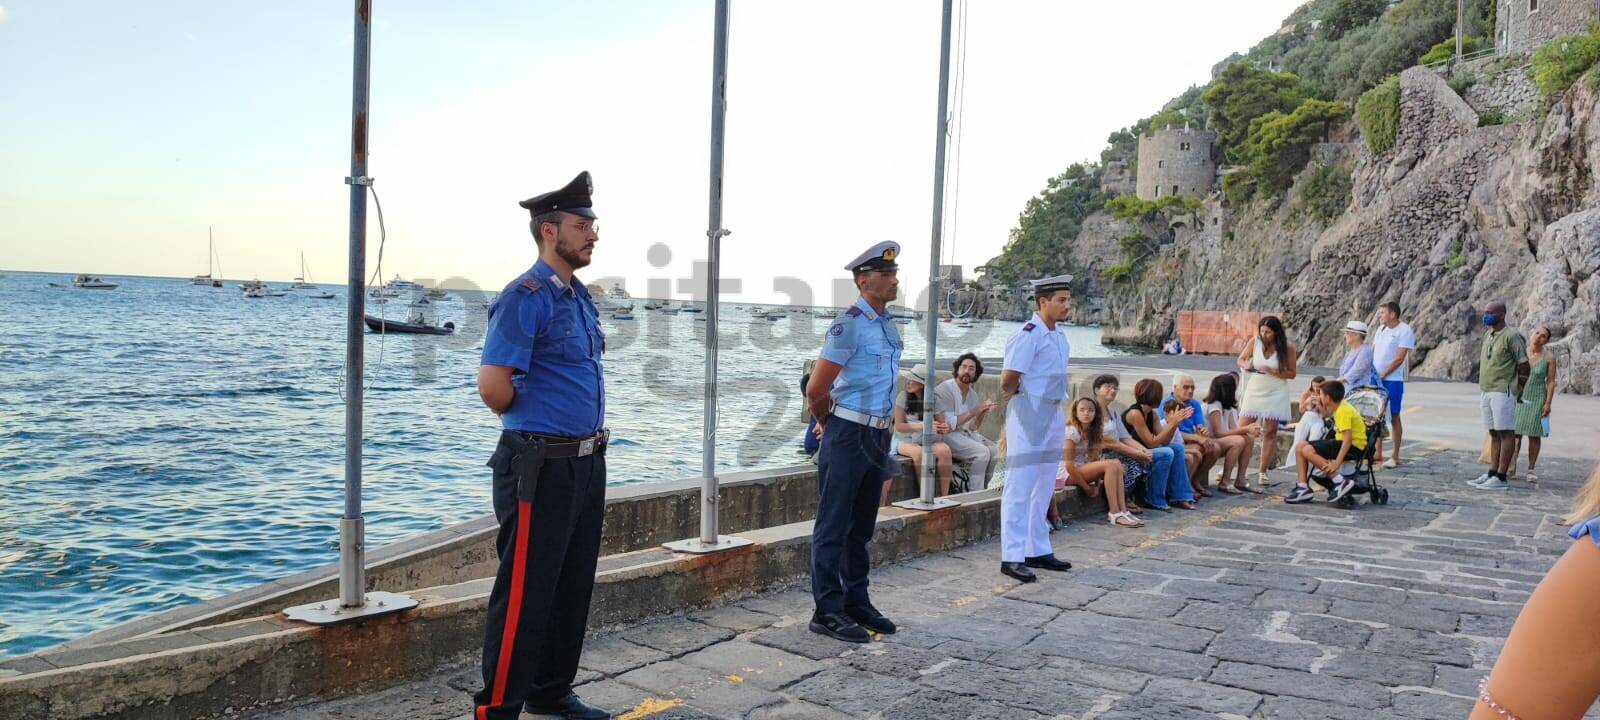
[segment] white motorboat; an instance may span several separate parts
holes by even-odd
[[[436,301],[446,301],[452,299],[445,290],[439,288],[435,288],[427,291],[424,298]]]
[[[630,319],[634,304],[631,298],[620,283],[616,283],[610,289],[605,291],[599,304],[601,310],[628,314]]]
[[[191,284],[198,286],[208,286],[216,288],[222,287],[222,283],[214,277],[214,273],[220,272],[220,263],[216,261],[216,256],[211,229],[208,225],[208,272],[203,275],[197,275],[191,278]]]
[[[85,274],[80,274],[75,277],[72,282],[73,287],[81,289],[114,289],[120,287],[120,283],[109,282],[97,277]]]
[[[241,291],[246,292],[253,290],[266,288],[266,285],[258,279],[252,279],[252,280],[240,283],[239,288]]]
[[[398,292],[412,290],[423,290],[424,288],[420,284],[401,278],[397,273],[389,282],[384,285],[384,288]]]

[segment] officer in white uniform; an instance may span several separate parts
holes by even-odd
[[[1054,557],[1046,516],[1065,442],[1065,419],[1062,412],[1068,393],[1067,371],[1070,349],[1066,336],[1057,326],[1066,319],[1071,307],[1070,274],[1030,281],[1035,294],[1036,313],[1007,341],[1001,379],[1002,397],[1008,400],[1006,426],[1006,470],[1002,501],[1002,573],[1026,583],[1038,579],[1029,568],[1057,571],[1068,571],[1072,564]]]

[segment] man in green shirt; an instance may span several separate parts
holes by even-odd
[[[1506,477],[1511,467],[1516,447],[1515,410],[1521,384],[1526,380],[1530,369],[1526,352],[1526,341],[1519,332],[1506,326],[1505,319],[1507,308],[1503,302],[1489,304],[1482,321],[1490,329],[1483,340],[1479,360],[1480,390],[1480,407],[1485,425],[1491,436],[1491,467],[1487,473],[1470,484],[1482,490],[1506,490]]]

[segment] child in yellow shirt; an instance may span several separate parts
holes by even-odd
[[[1339,470],[1346,460],[1357,456],[1365,450],[1368,440],[1364,418],[1351,404],[1344,402],[1345,390],[1343,383],[1337,380],[1328,380],[1321,385],[1321,406],[1334,408],[1332,437],[1298,446],[1296,450],[1297,485],[1285,499],[1286,503],[1303,503],[1312,500],[1313,493],[1309,485],[1310,469],[1317,468],[1329,481],[1328,503],[1335,502],[1349,494],[1356,486],[1354,481],[1344,477]]]

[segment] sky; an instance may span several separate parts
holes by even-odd
[[[342,284],[347,274],[353,3],[324,0],[236,3],[172,0],[135,4],[97,0],[11,0],[0,12],[0,270],[188,277],[206,271],[206,229],[214,231],[223,278],[286,280],[297,274],[302,251],[314,280]],[[373,0],[370,167],[387,227],[383,274],[497,291],[533,263],[535,252],[519,200],[562,186],[581,170],[592,172],[602,235],[584,282],[625,285],[634,296],[689,296],[695,263],[706,260],[713,0],[478,1],[467,3]],[[723,289],[737,300],[835,305],[845,263],[881,239],[900,242],[902,298],[914,304],[930,273],[941,5],[933,0],[733,0],[730,37],[723,239]],[[1274,32],[1300,0],[1187,1],[957,0],[963,94],[950,107],[954,123],[941,260],[972,270],[999,253],[1027,200],[1072,162],[1097,158],[1109,133],[1152,113],[1190,85],[1207,82],[1212,64]],[[378,253],[379,225],[370,211],[369,274]]]

